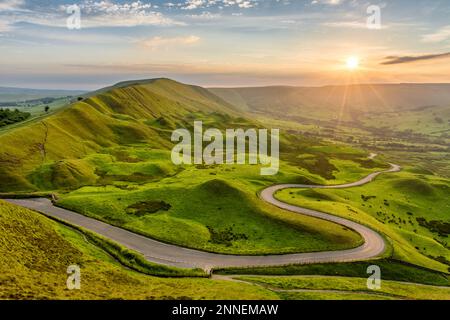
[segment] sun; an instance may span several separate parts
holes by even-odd
[[[360,64],[360,60],[359,57],[355,56],[349,56],[346,61],[346,65],[347,69],[351,70],[352,71],[358,69]]]

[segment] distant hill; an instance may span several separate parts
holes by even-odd
[[[84,93],[83,91],[71,90],[50,90],[32,89],[22,88],[4,87],[0,87],[0,102],[19,102],[37,99],[48,98],[58,98],[62,97],[80,95]]]
[[[408,110],[433,106],[450,106],[450,84],[362,84],[360,85],[312,87],[290,87],[284,86],[262,87],[232,88],[210,88],[209,90],[223,99],[245,111],[286,116],[297,116],[325,120],[340,118],[344,120],[351,120],[358,117],[363,112],[386,112]]]

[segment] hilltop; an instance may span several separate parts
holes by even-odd
[[[167,149],[171,146],[170,137],[173,128],[193,126],[193,119],[205,118],[209,124],[215,123],[220,127],[238,118],[239,114],[233,106],[202,87],[186,85],[167,79],[155,79],[153,80],[124,82],[86,95],[82,100],[73,103],[51,114],[0,133],[0,141],[2,148],[0,155],[0,191],[29,191],[39,189],[35,171],[40,168],[39,176],[44,170],[46,178],[78,181],[81,185],[91,180],[95,173],[91,166],[76,160],[110,147],[145,142],[150,148]],[[57,162],[64,159],[74,159],[68,162]],[[49,163],[53,163],[51,167],[45,166]]]

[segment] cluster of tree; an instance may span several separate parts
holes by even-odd
[[[23,112],[16,109],[13,112],[9,109],[0,109],[0,127],[15,123],[20,122],[25,120],[31,116],[31,114],[27,112]]]

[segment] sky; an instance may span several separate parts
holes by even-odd
[[[450,82],[450,0],[392,0],[388,1],[328,0],[173,0],[169,1],[125,0],[0,0],[0,86],[57,89],[75,89],[92,90],[126,80],[165,77],[192,84],[222,87],[281,85],[314,86],[360,82],[365,83],[395,83],[404,82],[435,83]],[[359,66],[352,71],[345,63],[351,57],[359,61]]]

